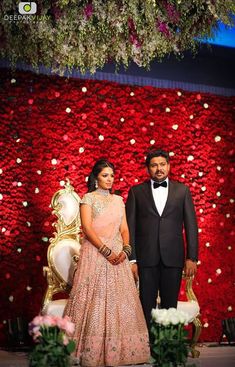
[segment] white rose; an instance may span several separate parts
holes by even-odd
[[[188,323],[189,317],[189,315],[183,311],[179,311],[179,322],[185,325],[189,324]]]
[[[170,315],[170,323],[173,325],[177,325],[179,322],[179,316],[177,314],[174,314]]]
[[[151,314],[153,320],[156,321],[158,313],[157,314],[157,309],[152,309]]]
[[[158,311],[158,318],[157,318],[159,323],[165,325],[164,322],[166,318],[168,323],[168,318],[167,316],[168,314],[166,309],[161,309],[159,310]]]
[[[165,326],[166,326],[170,325],[171,321],[170,323],[170,318],[169,317],[165,317],[163,321],[162,320],[162,325]]]

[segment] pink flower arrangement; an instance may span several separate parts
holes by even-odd
[[[38,366],[42,367],[53,366],[57,366],[65,367],[69,365],[70,355],[75,349],[75,343],[71,338],[74,333],[75,325],[71,322],[70,318],[66,316],[63,318],[55,316],[45,315],[46,316],[38,315],[32,321],[29,325],[29,333],[33,338],[36,344],[30,355],[30,367],[34,367]]]
[[[40,328],[49,328],[56,327],[63,331],[66,335],[67,336],[72,337],[74,333],[75,326],[71,321],[71,320],[67,315],[63,318],[57,316],[43,315],[45,316],[39,315],[33,319],[29,325],[29,331],[30,335],[32,335],[34,340],[37,340],[43,334],[40,332]]]

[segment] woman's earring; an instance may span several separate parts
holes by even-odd
[[[96,179],[95,181],[95,187],[97,190],[98,187],[98,183]]]

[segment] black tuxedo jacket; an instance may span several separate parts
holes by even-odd
[[[183,267],[185,260],[185,249],[186,251],[186,258],[196,261],[198,257],[198,230],[194,206],[190,192],[188,187],[181,183],[169,180],[169,188],[167,201],[161,217],[158,212],[153,197],[151,187],[151,180],[132,187],[129,192],[126,207],[127,218],[130,234],[130,243],[132,246],[132,252],[131,259],[136,259],[139,266],[154,266],[158,264],[161,259],[166,266],[179,267]],[[183,227],[185,231],[186,247],[184,244]]]

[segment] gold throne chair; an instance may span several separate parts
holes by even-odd
[[[80,218],[80,196],[75,192],[73,187],[67,179],[67,183],[64,185],[64,189],[58,190],[53,196],[51,201],[52,213],[57,216],[57,221],[53,225],[56,230],[53,234],[55,236],[49,240],[50,244],[47,251],[47,256],[48,266],[43,266],[43,272],[47,279],[47,288],[44,296],[41,313],[56,316],[62,316],[68,299],[64,296],[68,294],[72,286],[73,278],[79,256],[81,227]],[[64,295],[61,299],[58,295]]]
[[[192,328],[192,336],[190,342],[191,351],[191,355],[194,359],[195,358],[199,357],[200,353],[196,348],[201,333],[202,327],[201,321],[200,318],[200,307],[196,296],[193,290],[193,283],[194,277],[187,277],[183,272],[183,278],[182,282],[184,283],[186,298],[188,299],[185,301],[180,301],[180,299],[177,303],[177,308],[181,311],[183,311],[188,314],[189,318],[188,322]]]

